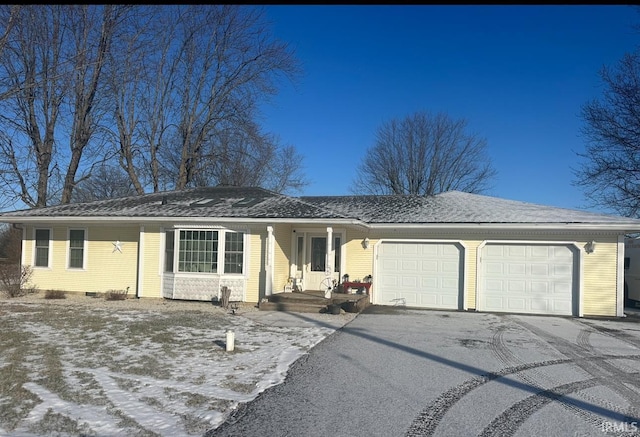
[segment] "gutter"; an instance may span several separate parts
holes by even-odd
[[[640,223],[532,223],[420,223],[385,223],[383,224],[369,224],[369,229],[374,230],[378,229],[382,230],[395,229],[417,229],[426,230],[430,229],[439,230],[480,230],[484,231],[488,230],[520,230],[524,231],[539,230],[565,230],[588,231],[603,231],[636,232],[640,231]]]
[[[230,224],[271,224],[275,223],[296,224],[348,225],[360,227],[366,230],[404,230],[483,230],[520,230],[524,231],[539,230],[608,231],[614,231],[626,233],[640,232],[640,221],[628,223],[533,223],[394,223],[367,223],[359,219],[313,218],[256,218],[234,217],[188,217],[178,216],[148,217],[140,216],[124,217],[102,216],[64,216],[50,217],[46,216],[4,217],[0,216],[0,222],[13,223],[15,226],[22,223],[67,223],[104,224],[104,222],[126,224],[179,222],[183,223]]]

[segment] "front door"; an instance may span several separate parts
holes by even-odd
[[[306,266],[305,288],[311,290],[317,290],[321,289],[321,284],[326,276],[327,236],[315,236],[311,235],[308,241],[307,249],[307,257],[308,263]]]

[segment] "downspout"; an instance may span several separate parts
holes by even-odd
[[[625,246],[625,236],[626,235],[622,234],[618,235],[617,254],[617,295],[616,317],[625,317],[624,310],[624,268]]]
[[[144,258],[144,237],[145,233],[144,229],[144,225],[141,225],[139,235],[138,254],[137,267],[136,269],[137,275],[136,298],[140,298],[143,293],[143,280]]]

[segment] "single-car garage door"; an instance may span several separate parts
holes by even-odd
[[[480,311],[513,312],[539,314],[573,315],[576,275],[576,266],[577,260],[576,249],[571,245],[523,244],[504,244],[488,243],[481,250],[481,287],[478,291],[479,295],[478,306]]]
[[[374,303],[384,305],[404,305],[414,307],[441,309],[460,309],[462,283],[461,276],[461,265],[462,251],[460,245],[453,243],[402,242],[382,242],[379,247],[378,252],[376,275],[374,279]]]

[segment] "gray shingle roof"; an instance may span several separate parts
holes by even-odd
[[[333,210],[351,218],[357,218],[368,223],[444,223],[613,223],[631,223],[640,224],[640,220],[604,214],[599,214],[576,210],[560,208],[455,191],[451,191],[428,197],[387,195],[383,196],[330,196],[300,197],[305,201],[322,208]]]
[[[76,203],[24,210],[0,214],[0,221],[4,217],[128,217],[136,218],[155,217],[180,218],[215,217],[240,218],[318,218],[325,219],[344,218],[340,215],[296,198],[283,195],[259,188],[223,187],[206,187],[174,191],[162,192],[143,195],[81,203]]]
[[[161,218],[174,219],[187,218],[280,219],[307,219],[358,222],[374,225],[379,224],[595,224],[628,225],[640,231],[640,220],[610,215],[554,207],[454,191],[428,197],[408,196],[313,196],[291,197],[259,188],[219,187],[207,187],[164,192],[84,203],[69,204],[0,213],[0,221],[13,221],[70,217],[99,219],[112,217],[126,219]]]

